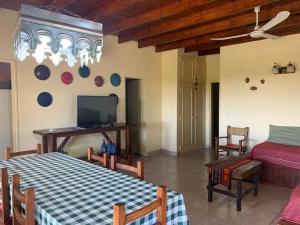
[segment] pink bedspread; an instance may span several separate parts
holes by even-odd
[[[299,223],[300,225],[300,185],[298,185],[293,191],[289,202],[287,206],[285,208],[281,216],[281,218],[298,224]]]
[[[256,145],[252,150],[250,154],[251,159],[258,160],[288,167],[298,169],[300,170],[300,147],[296,146],[285,145],[268,142],[263,142],[263,143]]]

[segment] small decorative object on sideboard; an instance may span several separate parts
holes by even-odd
[[[110,140],[107,144],[104,139],[103,142],[101,146],[101,152],[110,154],[111,155],[115,155],[117,153],[116,144],[115,144],[111,141]]]
[[[276,63],[275,62],[273,67],[272,69],[272,73],[275,74],[281,74],[294,73],[296,72],[296,68],[294,64],[291,62],[289,62],[287,66],[280,66],[280,65]]]

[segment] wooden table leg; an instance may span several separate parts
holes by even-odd
[[[130,164],[132,163],[131,151],[130,146],[130,129],[128,126],[126,129],[126,152],[129,165]]]
[[[209,171],[208,186],[207,185],[208,193],[208,202],[212,202],[213,196],[213,184],[212,177],[212,173],[213,172]]]
[[[43,153],[48,153],[48,136],[47,135],[43,135],[42,138]]]
[[[120,155],[121,153],[121,141],[120,134],[120,130],[117,130],[116,133],[116,144],[117,154]]]
[[[258,195],[258,191],[259,177],[259,172],[261,171],[257,170],[254,175],[254,184],[253,195],[256,196]]]
[[[241,211],[241,207],[242,193],[242,182],[241,180],[237,180],[237,210],[240,211]]]
[[[57,152],[57,137],[54,135],[52,135],[52,152]]]

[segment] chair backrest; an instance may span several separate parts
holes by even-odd
[[[95,155],[94,152],[93,148],[92,147],[88,148],[88,154],[87,152],[89,162],[90,161],[94,160],[98,161],[102,166],[103,164],[103,167],[108,168],[109,166],[109,155],[107,153],[103,153],[103,156]]]
[[[232,144],[232,136],[243,136],[245,141],[244,143],[247,145],[248,141],[249,127],[242,128],[227,126],[227,142],[228,144]]]
[[[144,180],[144,162],[141,160],[137,161],[137,166],[135,167],[131,165],[119,163],[117,161],[118,159],[116,155],[112,155],[111,158],[110,168],[113,170],[122,170],[130,172],[136,175],[138,179]]]
[[[16,225],[35,225],[35,195],[34,188],[29,188],[25,189],[24,195],[20,190],[20,179],[19,175],[13,175],[12,193],[13,211],[13,224]],[[25,213],[23,213],[22,207],[25,206]]]
[[[1,168],[1,190],[0,189],[1,196],[1,200],[2,210],[0,210],[0,224],[4,224],[6,225],[11,224],[10,215],[10,207],[9,196],[9,192],[8,177],[7,168]]]
[[[125,213],[125,204],[123,203],[116,203],[113,208],[113,225],[125,225],[132,222],[144,217],[155,210],[157,210],[157,224],[164,225],[166,224],[167,198],[167,191],[165,186],[159,186],[157,189],[157,199],[149,204],[135,211],[128,214]]]
[[[41,144],[37,144],[36,147],[37,148],[33,150],[29,150],[14,152],[12,152],[10,148],[6,147],[4,150],[4,158],[5,160],[9,160],[11,158],[21,156],[32,154],[41,154]]]

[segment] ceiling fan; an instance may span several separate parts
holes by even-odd
[[[253,38],[260,38],[273,39],[277,39],[281,37],[277,36],[266,33],[264,32],[266,31],[277,25],[285,20],[289,17],[290,13],[289,11],[282,11],[278,13],[275,17],[263,26],[261,28],[258,24],[259,21],[258,16],[258,15],[260,11],[260,6],[258,6],[254,8],[254,12],[256,13],[256,26],[254,27],[254,31],[253,31],[249,33],[233,36],[226,37],[220,38],[211,38],[211,40],[215,40],[218,41],[231,39],[249,36]]]

